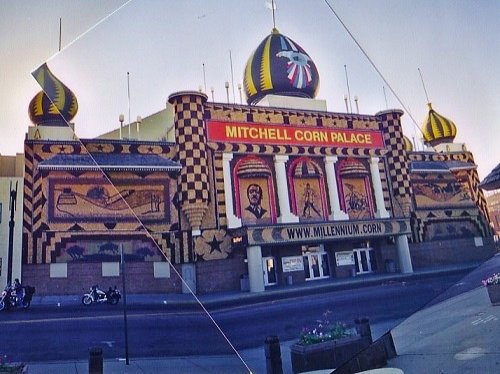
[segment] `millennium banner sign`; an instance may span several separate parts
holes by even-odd
[[[378,220],[347,222],[338,222],[307,224],[299,224],[281,225],[261,227],[248,227],[247,231],[248,241],[248,245],[282,244],[291,242],[304,243],[309,243],[350,239],[363,239],[408,234],[410,233],[410,227],[409,220],[403,219],[382,219]]]

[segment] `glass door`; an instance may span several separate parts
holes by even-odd
[[[277,283],[276,262],[274,257],[263,257],[262,261],[263,261],[264,283],[265,286],[278,284]]]
[[[304,268],[305,272],[305,276],[306,280],[320,279],[329,277],[330,275],[329,261],[328,254],[324,252],[319,252],[317,253],[307,253],[303,255]]]
[[[376,269],[375,253],[373,248],[359,248],[353,250],[354,254],[355,264],[357,274],[373,273]]]

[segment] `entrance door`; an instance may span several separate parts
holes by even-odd
[[[373,273],[376,269],[376,264],[375,253],[373,248],[359,248],[353,250],[354,254],[355,264],[357,274]]]
[[[264,277],[264,284],[265,286],[278,284],[277,283],[276,262],[274,257],[263,257],[262,259],[263,263]]]
[[[306,280],[311,280],[315,279],[326,278],[330,276],[328,253],[322,252],[316,253],[309,253],[303,255],[305,275]]]

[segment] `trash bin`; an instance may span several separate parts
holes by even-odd
[[[241,291],[249,291],[250,288],[249,283],[249,278],[248,274],[244,274],[240,276],[240,287]]]
[[[89,350],[89,360],[88,364],[89,374],[103,374],[103,353],[101,348],[99,347],[94,347]]]
[[[264,352],[265,350],[266,364],[267,374],[283,374],[280,343],[278,336],[268,336],[265,341]]]

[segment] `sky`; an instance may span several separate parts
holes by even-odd
[[[177,91],[203,89],[211,99],[213,86],[215,102],[227,102],[224,82],[230,82],[230,102],[240,102],[237,84],[242,83],[245,64],[252,52],[272,30],[273,20],[268,0],[187,0],[183,1],[141,0],[30,0],[12,1],[0,0],[0,152],[3,156],[23,152],[23,141],[29,125],[28,104],[40,88],[30,73],[46,61],[52,72],[77,95],[79,110],[74,120],[76,133],[81,138],[95,137],[119,126],[118,117],[122,112],[128,122],[128,106],[132,122],[138,115],[145,117],[163,109],[169,95]],[[346,113],[344,97],[349,91],[355,113],[354,95],[358,97],[359,113],[372,115],[382,110],[397,108],[405,111],[402,121],[405,136],[418,139],[422,136],[419,129],[427,114],[427,96],[437,112],[454,121],[457,126],[456,143],[464,143],[473,152],[481,181],[500,161],[499,135],[500,131],[500,39],[500,2],[495,0],[406,0],[276,0],[276,28],[303,47],[316,64],[321,77],[317,98],[327,100],[328,111]],[[361,50],[327,5],[328,1],[365,53]],[[61,48],[59,52],[59,23],[62,19]],[[367,54],[386,81],[385,82],[370,63]]]

